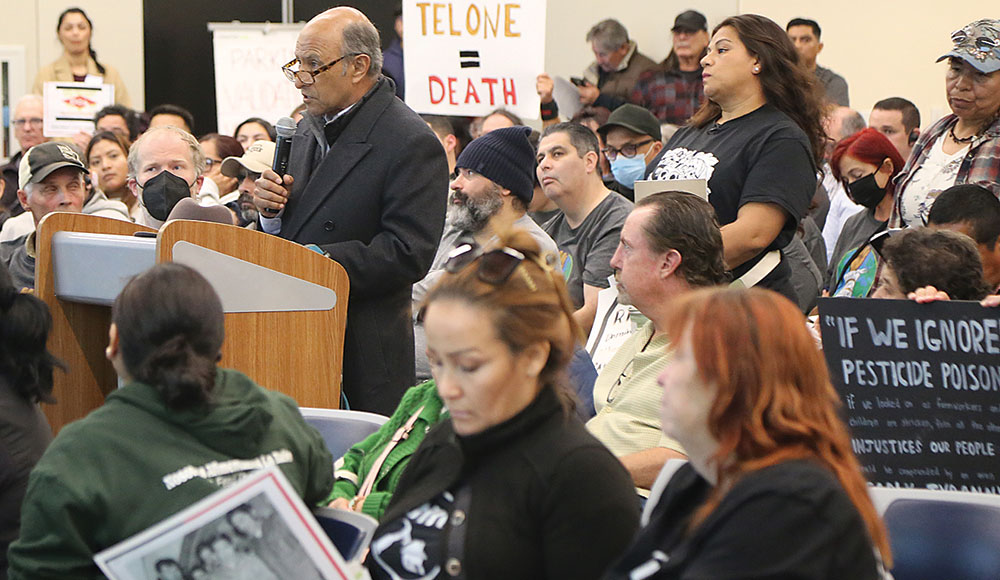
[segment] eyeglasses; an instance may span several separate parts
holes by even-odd
[[[242,183],[245,179],[249,178],[253,181],[259,179],[261,174],[252,172],[248,170],[244,169],[239,169],[236,174],[235,177],[239,183]]]
[[[288,80],[293,82],[297,81],[305,86],[309,86],[315,83],[315,77],[325,71],[331,68],[342,60],[346,58],[357,56],[365,53],[350,53],[344,55],[337,59],[312,71],[302,70],[294,71],[290,68],[297,64],[301,64],[297,57],[285,65],[281,67],[282,71]]]
[[[223,160],[209,157],[206,157],[206,166],[209,170],[210,169],[215,165],[217,164],[221,164]]]
[[[633,158],[638,152],[638,148],[653,142],[655,139],[650,138],[640,142],[623,145],[621,149],[617,149],[613,147],[607,146],[602,150],[609,161],[614,161],[617,157],[620,154],[629,159]]]
[[[26,124],[37,128],[43,125],[43,118],[29,118],[27,119],[17,119],[13,121],[13,125],[17,128],[23,128]]]

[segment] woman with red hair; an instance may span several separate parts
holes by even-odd
[[[696,291],[682,298],[668,326],[675,350],[673,363],[657,379],[663,389],[662,430],[682,443],[691,460],[674,474],[651,513],[650,521],[606,578],[678,579],[683,578],[718,578],[877,579],[883,575],[882,561],[891,566],[888,537],[869,496],[859,463],[852,451],[849,436],[838,414],[840,404],[823,360],[795,305],[774,292],[761,289],[712,289]]]
[[[836,146],[832,155],[831,166],[835,178],[842,181],[851,200],[866,208],[847,220],[841,231],[828,268],[828,289],[831,296],[854,297],[867,297],[876,286],[879,269],[878,256],[869,243],[871,237],[886,229],[895,201],[893,179],[903,167],[904,161],[896,148],[883,134],[872,128],[867,128],[840,141]]]

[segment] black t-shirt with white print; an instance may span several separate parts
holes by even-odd
[[[454,502],[454,495],[446,490],[430,501],[406,513],[404,517],[395,522],[371,543],[369,558],[373,559],[380,569],[396,580],[427,580],[447,576],[442,574],[450,517]]]
[[[777,204],[786,214],[786,221],[780,234],[762,253],[734,270],[734,276],[738,277],[755,264],[766,252],[783,248],[790,242],[798,224],[807,211],[816,186],[816,170],[809,141],[804,132],[786,115],[770,105],[765,105],[752,112],[722,124],[712,124],[701,128],[690,126],[679,129],[647,168],[647,179],[658,180],[685,179],[707,179],[709,199],[722,226],[735,222],[739,210],[745,203],[754,202]]]

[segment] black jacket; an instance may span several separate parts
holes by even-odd
[[[565,414],[552,390],[546,388],[529,407],[510,420],[473,436],[457,437],[449,419],[433,427],[409,463],[373,541],[395,529],[408,512],[449,491],[458,499],[446,525],[441,531],[440,551],[429,553],[427,567],[443,563],[441,578],[449,574],[447,562],[453,557],[461,563],[461,575],[471,579],[564,579],[583,580],[597,578],[623,551],[638,527],[638,502],[631,479],[619,461],[587,431],[575,414]],[[389,578],[371,555],[368,561],[374,578]],[[466,515],[456,520],[455,512],[463,507]],[[464,544],[452,541],[464,534]]]
[[[343,387],[353,408],[391,415],[406,389],[415,384],[413,339],[410,300],[412,284],[427,275],[443,230],[448,186],[447,162],[442,146],[425,122],[395,96],[391,81],[381,78],[371,92],[350,111],[329,153],[323,156],[316,137],[322,123],[308,117],[298,124],[287,172],[295,179],[282,219],[281,237],[303,244],[317,244],[345,269],[351,282],[344,351]]]
[[[609,572],[604,580],[627,580],[637,575],[649,580],[711,579],[834,580],[878,580],[882,574],[862,518],[832,472],[814,461],[792,460],[753,471],[738,479],[703,522],[691,531],[688,526],[695,512],[707,501],[713,487],[687,464],[675,473],[652,512],[649,523],[642,529],[624,557]]]

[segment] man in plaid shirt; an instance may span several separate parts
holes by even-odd
[[[677,15],[673,28],[673,47],[671,52],[659,67],[640,76],[628,100],[649,110],[662,122],[680,125],[693,115],[703,100],[702,70],[700,62],[705,53],[709,38],[706,17],[693,9]]]

